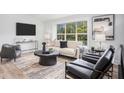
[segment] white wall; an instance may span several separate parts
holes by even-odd
[[[38,40],[39,44],[38,43],[40,49],[41,46],[41,43],[43,39],[42,37],[44,29],[43,31],[43,23],[36,19],[28,15],[24,14],[20,15],[22,14],[0,14],[0,48],[2,44],[5,43],[14,43],[14,39],[17,38],[33,39],[34,39]],[[19,22],[32,24],[36,24],[36,36],[23,36],[25,37],[21,36],[16,36],[16,22]]]
[[[84,14],[86,15],[82,14],[77,14],[79,15],[75,15],[63,18],[56,20],[50,21],[43,23],[45,24],[44,28],[45,26],[45,32],[43,33],[50,33],[50,34],[53,40],[54,39],[56,38],[56,33],[57,29],[56,28],[56,24],[65,23],[77,21],[86,20],[88,21],[88,45],[89,47],[94,46],[98,47],[98,45],[99,43],[93,40],[92,39],[92,18],[93,16],[97,16],[100,14]],[[102,43],[102,46],[107,47],[110,45],[114,45],[116,47],[120,45],[118,44],[124,44],[124,35],[123,37],[124,33],[124,15],[118,15],[120,14],[116,15],[115,16],[115,40],[111,41],[107,41]]]
[[[97,15],[89,14],[85,14],[87,15],[82,14],[74,15],[59,19],[51,21],[45,22],[44,23],[33,17],[28,15],[19,15],[21,14],[17,15],[5,14],[4,15],[0,14],[0,48],[3,43],[14,43],[14,39],[16,38],[20,38],[20,37],[20,36],[16,36],[16,22],[28,23],[32,24],[36,24],[37,28],[36,29],[36,37],[29,36],[23,37],[21,37],[22,38],[36,38],[39,42],[39,49],[41,48],[42,44],[42,43],[44,40],[45,33],[49,33],[53,40],[54,39],[56,38],[56,24],[63,23],[72,22],[76,21],[87,20],[88,22],[88,45],[89,47],[94,46],[98,46],[98,43],[92,40],[92,17]],[[111,45],[110,44],[115,46],[115,47],[122,43],[123,45],[124,43],[124,15],[118,15],[120,14],[116,15],[115,16],[115,40],[113,41],[107,41],[103,43],[104,45],[105,46]]]

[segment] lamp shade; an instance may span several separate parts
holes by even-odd
[[[106,35],[102,33],[99,33],[95,34],[95,41],[105,41],[106,40],[105,36]]]
[[[45,34],[45,38],[46,40],[50,39],[50,35],[49,34]]]

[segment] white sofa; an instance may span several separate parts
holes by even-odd
[[[67,48],[60,48],[60,41],[56,40],[56,41],[50,43],[53,43],[49,46],[47,47],[52,48],[60,52],[60,55],[71,57],[75,58],[79,58],[80,53],[79,49],[80,50],[78,46],[81,45],[81,42],[72,41],[68,41],[67,44]]]

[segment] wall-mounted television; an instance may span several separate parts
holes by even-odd
[[[20,23],[16,23],[16,35],[19,36],[35,36],[36,34],[36,25],[32,24]]]

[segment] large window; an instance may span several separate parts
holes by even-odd
[[[87,45],[87,21],[81,21],[79,22],[72,22],[64,24],[58,24],[57,27],[57,39],[60,40],[75,41],[79,41],[83,42],[83,44]]]
[[[82,22],[77,22],[77,41],[82,41],[83,43],[83,44],[87,45],[87,21],[80,21]]]
[[[76,27],[75,23],[67,23],[66,26],[66,40],[69,41],[75,41],[76,37]]]
[[[57,26],[57,40],[65,40],[65,24],[60,24],[58,25]]]

